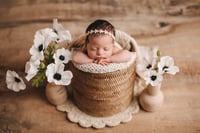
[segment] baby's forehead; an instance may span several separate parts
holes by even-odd
[[[89,42],[101,42],[114,43],[114,42],[113,38],[108,35],[104,34],[93,34],[95,35],[90,35],[88,39],[89,39]]]
[[[113,42],[101,41],[91,41],[87,44],[90,46],[96,47],[94,46],[99,47],[101,46],[102,47],[110,47],[114,45],[114,43]]]
[[[112,37],[110,35],[97,33],[96,34],[92,34],[88,35],[89,39],[99,38],[103,38],[106,37],[112,39]]]

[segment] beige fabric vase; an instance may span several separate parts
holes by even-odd
[[[157,86],[154,86],[148,85],[146,89],[142,92],[139,98],[139,101],[143,109],[147,111],[153,112],[159,110],[163,103],[164,97],[163,93],[160,88],[161,88],[161,84]]]
[[[45,89],[46,96],[49,102],[52,104],[58,106],[56,105],[61,105],[65,103],[67,99],[67,91],[65,87],[60,85],[57,85],[52,83],[48,83],[46,87],[46,91]]]

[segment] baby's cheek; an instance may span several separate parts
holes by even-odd
[[[106,52],[108,53],[106,54],[108,57],[112,56],[112,51],[108,51],[110,52]]]
[[[93,52],[92,52],[88,53],[88,54],[91,59],[95,59],[96,58],[96,54]]]

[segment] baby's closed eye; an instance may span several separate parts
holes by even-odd
[[[91,48],[92,51],[96,51],[98,49],[96,48]]]
[[[105,51],[108,51],[110,49],[108,48],[104,48]]]

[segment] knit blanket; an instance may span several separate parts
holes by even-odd
[[[104,73],[113,72],[119,70],[128,68],[136,59],[136,54],[135,52],[131,52],[131,57],[129,61],[128,62],[118,63],[110,63],[109,65],[105,66],[103,66],[99,64],[93,63],[84,64],[78,65],[80,64],[74,64],[75,67],[80,70],[85,72],[94,73]]]

